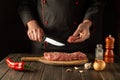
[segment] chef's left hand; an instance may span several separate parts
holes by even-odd
[[[89,38],[90,36],[90,27],[92,24],[93,23],[89,20],[84,20],[83,22],[79,24],[77,29],[76,30],[73,34],[73,35],[68,38],[68,42],[71,43],[75,43],[82,42]],[[73,40],[73,38],[74,38],[74,39]]]

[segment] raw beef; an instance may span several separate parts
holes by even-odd
[[[78,60],[82,60],[87,58],[86,54],[85,54],[81,52],[65,53],[66,52],[44,52],[44,57],[46,60],[55,61],[67,61]]]
[[[75,40],[79,38],[75,36],[70,36],[67,41],[70,43],[74,43]]]

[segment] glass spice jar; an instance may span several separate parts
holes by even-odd
[[[98,60],[103,60],[103,45],[102,44],[98,44],[96,45],[95,54],[95,59]]]

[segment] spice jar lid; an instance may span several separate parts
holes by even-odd
[[[102,44],[97,44],[96,46],[97,48],[100,47],[102,48],[103,47]]]

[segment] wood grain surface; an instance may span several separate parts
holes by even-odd
[[[43,56],[41,57],[22,57],[21,60],[24,61],[39,61],[45,64],[54,65],[63,65],[67,66],[76,65],[82,65],[86,63],[87,61],[88,63],[88,58],[83,59],[79,60],[67,61],[52,61],[46,60]]]

